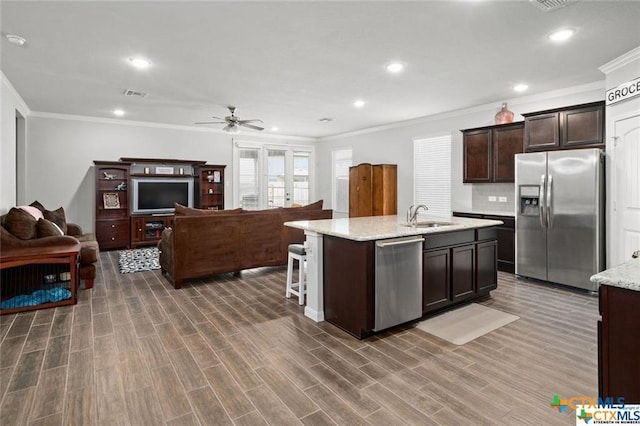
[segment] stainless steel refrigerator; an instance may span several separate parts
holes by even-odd
[[[604,200],[604,154],[598,148],[519,154],[515,156],[516,240],[516,275],[596,291],[598,287],[590,281],[590,276],[604,269]]]

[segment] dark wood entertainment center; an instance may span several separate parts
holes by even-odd
[[[96,238],[102,250],[121,248],[136,248],[142,246],[156,244],[164,228],[173,225],[173,214],[168,212],[156,213],[136,213],[132,188],[133,179],[142,178],[183,181],[192,179],[192,193],[193,207],[216,210],[224,210],[225,172],[226,165],[210,165],[203,161],[143,158],[123,158],[118,161],[95,161],[95,228]]]

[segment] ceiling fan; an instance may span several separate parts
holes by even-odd
[[[236,107],[232,106],[228,106],[231,115],[227,116],[223,118],[212,116],[212,118],[221,121],[201,122],[197,122],[194,124],[227,124],[222,130],[228,133],[237,133],[240,131],[239,126],[241,126],[260,131],[264,128],[248,123],[257,122],[263,122],[259,119],[241,120],[236,117],[235,114]]]

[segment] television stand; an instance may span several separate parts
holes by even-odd
[[[152,215],[141,215],[131,216],[131,248],[137,248],[142,246],[155,245],[160,240],[162,232],[166,227],[173,227],[174,214],[154,214]]]

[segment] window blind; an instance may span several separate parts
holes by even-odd
[[[451,135],[441,136],[414,140],[414,205],[423,204],[429,208],[427,215],[447,218],[451,216]]]

